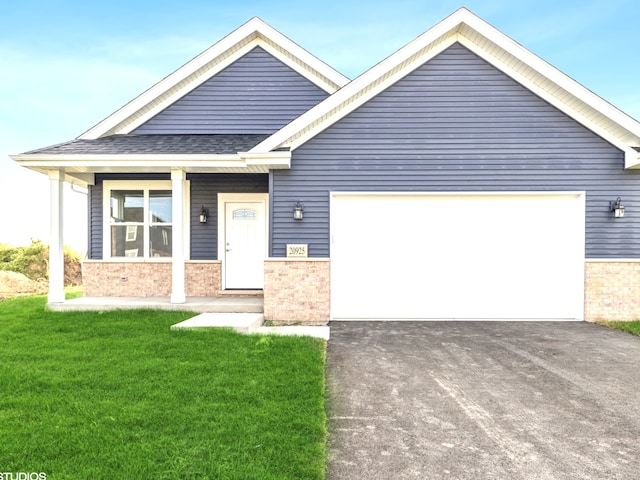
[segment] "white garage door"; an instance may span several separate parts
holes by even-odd
[[[332,193],[331,200],[331,313],[333,319],[579,319],[583,316],[584,254],[584,195],[580,193],[528,194],[507,193],[483,194],[384,194]]]

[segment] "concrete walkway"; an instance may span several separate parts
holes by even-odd
[[[283,335],[309,336],[329,340],[330,334],[330,326],[264,326],[263,307],[263,297],[258,295],[244,296],[229,295],[220,297],[187,297],[186,302],[181,304],[171,304],[169,297],[83,297],[67,300],[63,303],[47,304],[48,308],[55,311],[104,311],[122,309],[152,309],[182,311],[189,311],[200,314],[172,326],[171,329],[230,328],[242,333],[251,333]]]
[[[202,313],[198,315],[172,326],[172,329],[228,328],[233,329],[241,333],[251,333],[279,335],[309,336],[329,340],[330,334],[330,326],[305,326],[301,325],[285,326],[263,326],[264,319],[262,314],[248,313]]]
[[[587,323],[445,322],[332,322],[328,348],[329,480],[353,479],[640,479],[640,338]]]

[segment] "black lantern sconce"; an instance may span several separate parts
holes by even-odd
[[[614,213],[614,217],[617,218],[623,218],[625,214],[625,208],[621,203],[621,197],[618,197],[614,203],[614,201],[610,201],[610,211]]]
[[[209,211],[203,206],[202,205],[201,210],[199,215],[199,219],[200,223],[207,223],[207,219],[209,215]]]
[[[302,205],[299,200],[294,207],[293,210],[293,219],[296,220],[302,220],[303,218],[303,210],[304,212],[303,205]]]

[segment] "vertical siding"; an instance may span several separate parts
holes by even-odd
[[[326,92],[259,47],[257,47],[211,78],[138,128],[132,133],[147,134],[228,134],[241,133],[264,134],[273,133],[328,96]]]
[[[285,256],[285,243],[308,243],[310,257],[329,256],[329,191],[421,191],[425,192],[522,191],[586,191],[586,257],[640,257],[640,183],[640,171],[624,171],[623,153],[457,43],[294,151],[291,171],[273,171],[272,204],[272,256]],[[621,196],[628,210],[624,220],[614,220],[609,210],[609,201]],[[304,221],[296,222],[291,219],[291,208],[298,199],[305,204]]]

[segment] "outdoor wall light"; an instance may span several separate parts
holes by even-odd
[[[621,197],[618,197],[614,203],[614,201],[610,201],[610,211],[614,213],[614,217],[617,218],[623,218],[625,214],[625,208],[621,203]]]
[[[302,220],[303,218],[303,210],[304,212],[303,205],[302,205],[299,200],[295,206],[294,205],[293,212],[293,219],[296,220]]]
[[[203,205],[201,208],[201,210],[199,215],[199,219],[200,223],[207,223],[207,219],[209,214],[208,208],[207,210]]]

